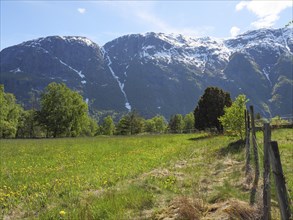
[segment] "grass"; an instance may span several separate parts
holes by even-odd
[[[276,130],[272,130],[272,138],[271,136],[272,141],[277,141],[279,149],[282,166],[283,172],[285,177],[286,185],[287,189],[289,193],[290,207],[292,213],[293,211],[293,129],[278,129]],[[272,198],[274,201],[273,205],[277,207],[277,198],[274,180],[275,179],[271,178],[271,188]],[[263,135],[262,133],[258,133],[257,138],[259,140],[258,143],[261,146],[263,142]],[[263,166],[263,150],[260,150],[260,162],[262,168]]]
[[[0,206],[2,218],[21,219],[25,218],[32,219],[149,219],[170,215],[169,207],[176,198],[194,198],[199,199],[207,204],[226,200],[232,198],[249,201],[249,191],[243,189],[239,181],[244,178],[244,149],[237,145],[234,138],[223,136],[211,136],[203,134],[162,135],[122,137],[106,137],[63,139],[9,140],[1,140]],[[284,129],[273,131],[272,139],[278,140],[282,159],[283,167],[291,197],[293,188],[292,159],[292,130]],[[257,138],[261,141],[261,133]]]
[[[277,130],[272,130],[272,135],[271,140],[273,141],[277,141],[278,143],[283,171],[285,175],[286,179],[287,185],[290,186],[289,188],[293,189],[293,169],[291,165],[292,165],[293,153],[293,129],[275,129]],[[261,168],[263,165],[263,160],[262,162],[263,154],[263,145],[262,147],[263,141],[263,135],[260,131],[257,134],[258,145],[262,148],[259,150],[259,154],[261,159],[260,162]],[[292,198],[293,194],[291,194]]]

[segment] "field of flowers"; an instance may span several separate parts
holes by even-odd
[[[157,212],[156,208],[163,198],[167,202],[177,195],[188,194],[192,193],[198,185],[201,177],[209,172],[210,167],[206,164],[213,164],[220,160],[218,153],[220,149],[229,145],[235,139],[224,136],[211,137],[206,134],[162,135],[122,137],[105,137],[62,139],[8,140],[1,140],[0,145],[1,150],[0,157],[1,164],[0,183],[0,218],[17,219],[129,219],[135,216],[141,216],[148,218],[147,210],[153,209],[152,213]],[[282,154],[287,155],[284,169],[288,177],[291,191],[293,187],[291,167],[292,169],[292,136],[285,130],[276,133],[276,137],[281,139]],[[236,190],[232,196],[243,198],[248,198],[247,192],[240,192]],[[244,160],[244,154],[241,150],[239,154],[232,155],[235,160]]]

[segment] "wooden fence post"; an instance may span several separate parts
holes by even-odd
[[[253,185],[251,192],[250,200],[250,204],[253,205],[255,202],[256,193],[258,185],[260,171],[259,166],[259,161],[257,145],[256,138],[256,134],[254,116],[254,111],[253,106],[250,106],[251,125],[252,131],[252,139],[254,155],[255,169],[255,175]]]
[[[269,152],[271,140],[271,128],[269,123],[265,123],[264,126],[264,177],[263,182],[264,180],[263,197],[263,219],[266,220],[270,220],[271,218],[271,201],[270,182],[270,167]]]
[[[285,183],[285,179],[283,173],[280,157],[278,146],[278,144],[275,140],[271,142],[270,153],[270,158],[272,166],[276,188],[278,201],[280,209],[281,215],[281,219],[284,220],[289,220],[291,216],[291,213],[289,203],[288,195]]]
[[[247,111],[245,108],[244,113],[244,117],[245,131],[245,139],[247,135]]]
[[[245,125],[246,129],[246,141],[245,145],[246,153],[246,158],[245,173],[246,177],[250,172],[251,171],[250,162],[250,120],[249,111],[247,110],[245,110],[245,121],[246,127]]]

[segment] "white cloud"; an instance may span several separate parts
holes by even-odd
[[[77,11],[82,14],[84,14],[86,11],[86,9],[84,8],[78,8]]]
[[[252,26],[258,28],[265,28],[272,27],[279,18],[279,16],[275,14],[271,14],[273,15],[269,15],[259,19],[259,20],[256,21],[251,23]]]
[[[234,26],[230,29],[230,33],[232,37],[236,37],[240,32],[240,28],[239,28],[235,26]]]
[[[284,9],[288,8],[293,7],[293,2],[291,1],[280,1],[282,0],[274,1],[250,0],[252,1],[242,1],[236,5],[236,11],[239,11],[244,9],[245,8],[256,15],[259,19],[251,23],[252,26],[258,28],[264,28],[273,26],[278,19],[279,19],[279,15]]]
[[[245,6],[246,8],[247,2],[242,1],[236,5],[236,11],[239,11],[242,10]]]

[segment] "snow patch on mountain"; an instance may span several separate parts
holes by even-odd
[[[30,41],[25,42],[21,44],[23,46],[35,48],[44,52],[45,53],[50,54],[53,58],[58,60],[61,64],[67,67],[71,70],[78,74],[80,78],[85,78],[85,75],[81,73],[83,72],[77,70],[68,64],[63,61],[59,58],[55,56],[43,47],[42,44],[45,40],[46,41],[52,42],[52,39],[57,39],[59,38],[70,43],[77,43],[75,42],[82,44],[86,46],[90,46],[92,47],[96,46],[96,44],[90,40],[85,37],[80,37],[72,36],[64,37],[58,36],[54,36],[52,37],[38,38],[38,39]],[[80,82],[83,84],[86,84],[86,81],[84,80]]]
[[[80,44],[84,46],[94,47],[94,48],[98,47],[97,44],[85,37],[77,36],[48,36],[50,37],[45,37],[39,38],[35,40],[27,41],[20,44],[20,45],[30,47],[40,47],[42,43],[46,42],[52,42],[53,38],[54,39],[56,40],[61,39],[67,43],[71,44],[76,43]]]
[[[78,43],[86,45],[87,46],[94,47],[97,45],[94,42],[85,37],[75,36],[69,36],[63,37],[65,36],[60,36],[62,39],[70,43],[74,43],[78,42]]]
[[[288,33],[291,34],[291,38],[288,38],[287,36],[288,34],[286,32],[289,32],[287,31],[286,30],[285,34],[284,33],[282,30],[282,36],[285,46],[285,47],[291,55],[293,54],[290,49],[288,45],[288,44],[287,40],[291,40],[292,42],[292,30],[291,33]]]
[[[18,73],[23,72],[19,67],[17,68],[9,71],[9,72]]]
[[[227,47],[233,52],[240,52],[244,53],[250,49],[253,49],[260,46],[263,48],[272,50],[277,52],[278,55],[282,54],[280,50],[285,51],[290,54],[292,53],[287,43],[292,41],[292,28],[284,28],[282,29],[262,29],[250,31],[232,38],[228,39],[224,41]]]
[[[67,67],[78,74],[81,78],[85,78],[85,75],[82,74],[82,71],[79,71],[75,69],[61,60],[59,58],[59,62]]]
[[[266,68],[263,68],[262,74],[263,73],[264,74],[266,78],[269,82],[271,86],[273,85],[270,79],[269,74],[266,70]]]
[[[195,39],[181,35],[170,34],[156,33],[147,33],[143,36],[148,37],[154,37],[164,42],[160,48],[155,45],[150,44],[144,45],[139,53],[139,58],[145,58],[151,60],[160,60],[169,64],[174,61],[190,65],[194,65],[203,70],[207,61],[207,57],[214,57],[218,63],[224,62],[222,63],[227,63],[232,52],[224,43],[224,41],[214,38],[207,37],[205,38],[195,38]]]
[[[116,75],[111,66],[112,62],[109,56],[104,48],[105,47],[101,47],[101,52],[102,50],[103,57],[107,59],[108,63],[107,65],[113,77],[117,82],[121,91],[124,96],[125,100],[125,108],[129,109],[128,110],[128,111],[132,111],[130,110],[132,109],[127,97],[126,92],[124,90],[124,83],[121,83],[118,76]]]

